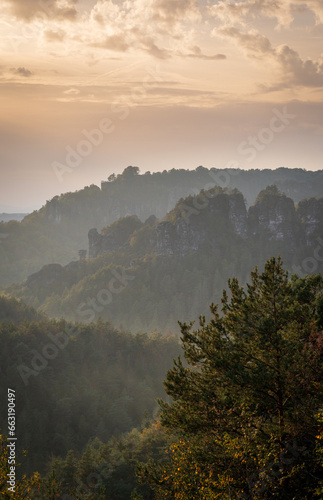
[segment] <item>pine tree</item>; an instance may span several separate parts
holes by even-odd
[[[323,474],[322,463],[317,454],[318,412],[322,409],[323,339],[323,280],[321,276],[312,276],[301,279],[295,276],[289,279],[280,259],[271,258],[261,275],[256,268],[251,275],[251,283],[244,289],[235,278],[229,281],[230,297],[224,291],[222,301],[222,315],[215,305],[210,306],[213,316],[209,324],[201,316],[199,329],[192,332],[192,324],[181,324],[182,340],[186,361],[176,360],[165,381],[166,392],[173,399],[172,403],[161,402],[161,424],[175,433],[175,440],[164,463],[152,464],[139,469],[140,480],[149,482],[154,488],[158,499],[269,499],[291,500],[319,498],[319,488]]]

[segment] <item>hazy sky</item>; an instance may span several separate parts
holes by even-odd
[[[315,170],[323,168],[323,0],[131,0],[0,0],[0,81],[1,85],[0,154],[0,211],[6,206],[23,210],[41,206],[48,199],[61,192],[72,191],[107,178],[113,172],[120,172],[128,165],[138,165],[142,172],[176,168],[194,168],[200,165],[207,167],[274,168],[282,166]]]

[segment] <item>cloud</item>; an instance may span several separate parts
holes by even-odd
[[[26,21],[30,21],[35,18],[40,17],[58,19],[75,20],[77,13],[76,6],[77,0],[5,0],[9,6],[12,14],[17,18]]]
[[[300,0],[294,0],[296,1],[296,5],[306,6],[308,10],[312,11],[315,17],[316,23],[316,24],[320,24],[323,23],[323,5],[321,0],[304,0],[303,2]],[[289,0],[290,2],[292,4],[291,0]]]
[[[204,54],[199,46],[195,46],[191,48],[192,53],[184,54],[180,54],[184,57],[196,58],[206,60],[222,60],[226,59],[226,55],[222,54],[208,55]]]
[[[111,50],[120,52],[124,52],[128,50],[129,46],[130,45],[126,42],[124,34],[116,34],[108,36],[101,42],[100,42],[92,44],[92,46]]]
[[[29,70],[24,67],[20,67],[16,68],[11,68],[11,70],[14,74],[25,77],[29,77],[32,76],[33,73]]]
[[[297,52],[286,45],[285,45],[278,48],[275,54],[277,59],[286,75],[286,83],[290,83],[294,85],[298,85],[310,87],[323,87],[323,65],[310,59],[303,61]]]
[[[80,94],[80,90],[75,88],[71,88],[69,89],[64,91],[63,93],[69,95],[78,95]]]
[[[279,82],[273,85],[262,85],[262,89],[277,90],[294,86],[317,87],[323,87],[323,64],[309,59],[303,60],[298,53],[287,45],[282,45],[276,48],[273,47],[269,39],[254,30],[245,33],[240,31],[234,27],[226,27],[217,31],[218,34],[235,40],[239,48],[243,50],[248,57],[254,59],[262,61],[262,65],[266,61],[277,67]]]
[[[168,26],[171,27],[180,22],[185,21],[194,21],[199,20],[201,16],[196,0],[156,0],[151,4],[152,14],[152,19],[158,23],[163,23]]]
[[[55,31],[53,30],[48,29],[44,31],[44,33],[45,39],[50,42],[55,42],[59,41],[59,42],[63,41],[66,35],[65,31],[64,31],[60,29]]]
[[[168,50],[158,47],[154,41],[152,37],[146,37],[141,40],[144,47],[144,50],[154,57],[163,60],[168,59],[172,56]]]
[[[194,44],[198,28],[196,23],[202,19],[197,0],[122,0],[116,1],[98,0],[90,12],[89,19],[92,24],[94,33],[101,32],[101,39],[88,42],[92,46],[114,50],[125,51],[129,48],[145,52],[157,59],[164,60],[169,59],[173,55],[178,55],[179,51],[183,53],[188,51],[187,47]],[[199,54],[200,59],[204,58],[204,54]],[[91,38],[91,33],[87,31],[87,36]],[[210,56],[214,60],[221,57]],[[193,52],[192,57],[198,57]]]
[[[236,24],[244,24],[248,19],[267,18],[274,19],[278,28],[283,27],[290,27],[297,14],[303,14],[306,10],[311,12],[314,16],[316,24],[323,23],[323,5],[322,0],[243,0],[239,2],[230,0],[223,0],[209,8],[209,13],[225,23]]]
[[[261,59],[266,54],[274,55],[274,50],[269,39],[259,33],[255,30],[251,30],[248,32],[243,32],[236,28],[232,26],[228,26],[221,29],[217,30],[217,34],[221,36],[228,37],[234,40],[240,48],[244,50],[247,55],[252,58]]]
[[[126,31],[130,31],[138,27],[142,34],[148,36],[160,34],[179,37],[183,35],[182,28],[195,23],[202,18],[198,5],[197,0],[122,0],[113,2],[102,0],[98,0],[91,12],[90,18],[100,25],[113,29],[117,28]]]
[[[272,0],[243,0],[240,2],[233,2],[230,0],[224,0],[219,3],[210,7],[209,12],[213,15],[217,17],[222,21],[226,23],[230,23],[237,22],[241,24],[245,18],[249,17],[254,19],[260,17],[266,17],[276,19],[279,25],[289,25],[293,20],[293,18],[288,0],[282,0],[278,1]]]

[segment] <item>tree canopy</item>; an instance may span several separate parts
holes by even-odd
[[[192,324],[181,324],[182,340],[186,362],[178,357],[165,382],[166,393],[173,399],[171,403],[161,402],[161,424],[176,434],[176,438],[169,451],[167,460],[140,467],[139,472],[142,481],[148,481],[155,490],[157,499],[277,499],[281,500],[322,498],[323,489],[322,436],[322,420],[323,366],[323,278],[319,275],[300,278],[293,276],[289,279],[280,258],[267,261],[263,274],[256,269],[251,273],[251,282],[243,289],[236,278],[229,280],[230,295],[223,293],[221,315],[216,305],[211,306],[213,317],[207,325],[204,317],[200,317],[200,328],[193,331]]]

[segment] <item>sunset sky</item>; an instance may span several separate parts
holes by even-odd
[[[281,166],[314,170],[323,169],[323,0],[131,0],[2,0],[0,6],[0,81],[1,85],[0,154],[0,211],[27,210],[38,208],[54,195],[99,183],[113,172],[120,173],[127,165],[137,165],[142,172],[178,168],[192,169],[200,165],[207,167],[276,168]]]

